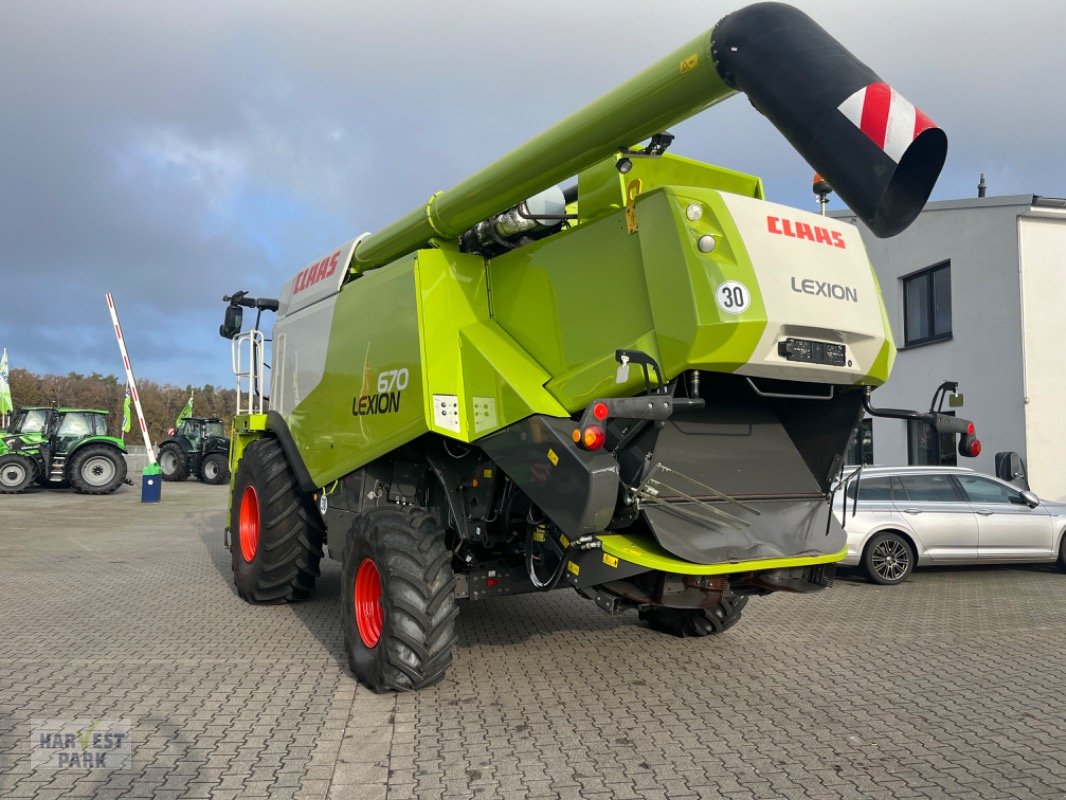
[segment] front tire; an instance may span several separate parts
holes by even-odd
[[[213,485],[219,485],[228,481],[230,476],[227,460],[225,456],[219,453],[214,453],[207,455],[203,460],[199,472],[201,481],[206,484]]]
[[[378,507],[364,512],[354,523],[347,540],[342,570],[342,620],[348,664],[356,678],[375,692],[418,690],[440,681],[451,663],[458,609],[455,597],[456,580],[451,568],[451,556],[444,543],[444,532],[428,512],[414,507]]]
[[[231,501],[230,537],[232,566],[235,586],[240,597],[252,604],[282,603],[304,599],[312,593],[319,570],[324,530],[322,518],[306,493],[302,491],[279,443],[273,439],[259,439],[245,449],[238,468]]]
[[[907,579],[913,570],[915,562],[915,555],[909,543],[901,535],[891,532],[876,534],[869,542],[863,552],[862,567],[870,582],[881,585],[896,585]]]
[[[112,493],[118,489],[127,477],[127,465],[123,456],[116,448],[106,445],[86,445],[75,452],[70,461],[68,472],[69,480],[75,491],[79,493],[99,495]]]
[[[185,453],[177,443],[167,443],[160,448],[158,461],[163,481],[184,481],[187,477],[188,471]]]
[[[8,453],[0,457],[0,493],[10,494],[23,492],[33,481],[37,472],[34,462],[26,456]]]
[[[1066,533],[1064,533],[1060,542],[1059,553],[1057,563],[1058,567],[1061,571],[1066,572]]]
[[[661,607],[649,607],[640,609],[638,615],[640,620],[646,622],[653,630],[679,637],[702,637],[721,633],[732,627],[738,622],[749,599],[747,595],[735,595],[723,598],[716,606],[706,609],[684,609]]]

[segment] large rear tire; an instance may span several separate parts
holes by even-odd
[[[25,456],[10,453],[0,456],[0,493],[10,494],[23,492],[33,481],[37,472],[36,466],[33,461]]]
[[[730,597],[724,597],[718,605],[708,609],[683,609],[659,607],[650,607],[642,609],[638,612],[639,619],[647,623],[653,630],[679,637],[702,637],[721,633],[732,627],[738,622],[749,599],[747,595],[734,595]]]
[[[230,533],[232,566],[237,593],[247,602],[255,604],[281,603],[304,599],[311,594],[320,571],[324,526],[321,516],[308,495],[302,491],[279,443],[273,439],[259,439],[245,449],[238,468],[231,503]]]
[[[375,692],[418,690],[440,681],[451,663],[458,609],[455,597],[456,580],[451,568],[451,555],[444,544],[444,532],[428,512],[414,507],[378,507],[361,514],[349,532],[342,569],[342,620],[348,663],[355,677]]]
[[[76,451],[70,460],[67,474],[70,482],[75,491],[79,493],[99,495],[112,493],[118,489],[127,477],[127,464],[121,452],[112,446],[100,444],[87,444]]]
[[[217,453],[213,453],[205,456],[201,464],[199,472],[200,479],[203,483],[211,485],[219,485],[228,481],[230,476],[227,459],[223,454]]]
[[[184,481],[188,475],[188,468],[185,453],[177,443],[168,443],[161,446],[158,461],[163,481]]]

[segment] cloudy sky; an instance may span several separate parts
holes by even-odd
[[[165,382],[231,384],[228,344],[217,336],[224,294],[240,288],[272,296],[287,277],[338,243],[385,225],[631,76],[744,3],[709,0],[540,0],[534,3],[412,0],[328,2],[138,2],[2,0],[0,9],[0,346],[7,347],[12,366],[52,373],[85,372],[122,373],[103,295],[114,292],[137,374]],[[1066,160],[1063,156],[1066,3],[1057,0],[1016,0],[977,7],[969,0],[796,0],[800,7],[948,131],[949,159],[932,199],[972,197],[981,171],[992,195],[1035,194],[1066,197]],[[811,172],[774,128],[740,97],[677,127],[674,152],[763,176],[769,199],[813,209]]]

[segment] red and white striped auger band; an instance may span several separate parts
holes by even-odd
[[[839,107],[844,116],[864,133],[895,162],[899,163],[910,144],[925,130],[937,127],[935,123],[886,83],[872,83],[849,96]]]

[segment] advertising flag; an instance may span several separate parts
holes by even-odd
[[[12,400],[8,378],[8,360],[6,348],[4,348],[0,362],[0,415],[5,415],[9,413],[13,410]]]
[[[123,410],[122,431],[125,433],[131,431],[131,396],[128,384],[127,384],[125,395]]]
[[[190,395],[189,400],[179,414],[175,423],[175,427],[180,426],[181,421],[186,418],[191,417],[193,412],[193,395]]]

